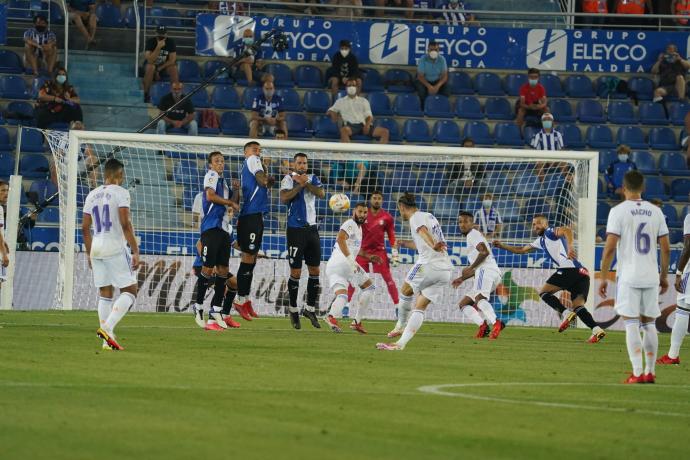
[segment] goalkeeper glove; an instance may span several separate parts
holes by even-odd
[[[399,253],[397,249],[398,248],[393,247],[391,250],[391,255],[392,255],[391,260],[391,264],[394,268],[395,267],[399,264]]]

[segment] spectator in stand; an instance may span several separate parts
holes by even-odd
[[[351,44],[348,40],[340,40],[340,51],[335,53],[333,57],[331,66],[327,69],[325,77],[332,94],[334,98],[341,87],[345,86],[349,79],[354,79],[357,83],[357,94],[361,94],[362,81],[357,57],[352,53]]]
[[[421,101],[423,107],[427,96],[439,94],[450,97],[450,89],[447,84],[448,78],[448,68],[445,58],[440,54],[438,42],[430,41],[428,45],[427,52],[419,61],[417,68],[416,77],[414,85]]]
[[[33,75],[38,75],[39,64],[44,63],[48,74],[52,75],[57,58],[57,54],[56,35],[48,29],[48,22],[44,15],[40,14],[33,17],[33,21],[34,27],[26,30],[23,36],[25,45],[24,50],[24,64],[32,69]]]
[[[478,25],[474,15],[470,13],[466,13],[464,3],[459,0],[445,0],[440,7],[444,11],[439,14],[438,21],[443,24],[451,26],[472,25]]]
[[[382,8],[376,11],[376,17],[383,17],[387,12],[385,7],[410,8],[414,8],[414,0],[375,0],[375,6]],[[413,11],[409,10],[404,12],[405,18],[409,19],[413,19]],[[391,16],[403,16],[400,11],[390,12],[389,10],[388,15]]]
[[[373,190],[378,188],[374,176],[371,172],[369,162],[357,160],[351,160],[353,161],[337,162],[332,163],[330,171],[330,182],[336,184],[343,186],[354,194],[363,194],[367,195]]]
[[[86,41],[86,47],[88,50],[91,46],[96,44],[95,36],[98,19],[96,15],[96,4],[95,0],[68,0],[67,3],[69,18],[77,27],[80,32],[84,37]]]
[[[353,18],[358,18],[363,16],[363,12],[361,8],[362,4],[362,0],[330,0],[327,2],[331,5],[350,5],[360,7],[360,8],[351,9],[339,8],[336,9],[336,15],[342,17]]]
[[[494,195],[488,192],[484,194],[481,208],[474,212],[475,227],[485,235],[488,240],[494,238],[499,239],[503,223],[500,215],[494,205]]]
[[[688,25],[688,16],[690,16],[690,0],[672,0],[671,7],[671,13],[677,16],[676,21],[679,25],[686,26]]]
[[[389,132],[387,128],[383,127],[373,127],[373,116],[368,100],[357,95],[357,81],[354,79],[349,79],[346,86],[347,96],[339,99],[328,109],[327,114],[332,118],[335,123],[339,123],[342,119],[342,124],[340,128],[341,142],[350,142],[352,136],[360,134],[374,138],[379,138],[379,143],[383,144],[387,144],[389,140]]]
[[[264,74],[261,70],[263,63],[262,57],[263,53],[261,49],[255,52],[253,48],[249,48],[255,43],[254,32],[248,28],[243,31],[243,36],[242,41],[235,46],[234,51],[234,56],[243,56],[246,50],[250,50],[247,56],[240,59],[237,63],[238,69],[244,76],[249,86],[255,85],[255,82],[263,81],[263,77],[269,74]]]
[[[530,68],[528,71],[528,82],[523,84],[520,88],[519,92],[520,96],[516,104],[517,115],[516,122],[521,131],[525,123],[525,116],[536,117],[541,117],[544,113],[548,112],[547,101],[547,97],[545,89],[539,82],[540,73],[538,69]]]
[[[277,128],[287,134],[288,131],[283,108],[283,98],[275,94],[275,87],[273,81],[265,81],[263,85],[263,92],[255,97],[252,104],[252,109],[249,134],[249,138],[256,138],[260,135],[268,134],[274,137]]]
[[[79,97],[74,87],[69,84],[67,75],[67,71],[64,68],[60,67],[56,69],[54,79],[45,82],[39,93],[35,110],[35,115],[37,127],[43,129],[48,127],[52,123],[70,123],[74,121],[82,121],[83,117]]]
[[[626,144],[621,144],[617,149],[617,160],[610,164],[605,173],[605,177],[607,185],[608,191],[617,195],[623,200],[625,199],[622,188],[623,182],[623,178],[629,170],[637,170],[636,164],[630,159],[630,149]]]
[[[189,136],[196,136],[198,133],[198,125],[196,119],[196,111],[190,97],[165,115],[157,124],[157,134],[166,134],[167,129],[172,128],[180,129],[185,127]],[[183,84],[179,82],[175,82],[171,84],[171,92],[162,97],[158,104],[158,108],[163,114],[170,109],[184,97],[183,88]]]
[[[681,100],[685,100],[686,90],[686,82],[684,76],[690,68],[690,62],[682,58],[679,54],[676,45],[670,43],[666,48],[665,52],[660,54],[656,63],[653,65],[651,70],[652,74],[659,76],[659,84],[654,93],[653,102],[662,102],[667,95],[672,95],[676,96]]]
[[[534,135],[530,142],[530,146],[537,150],[555,151],[562,150],[564,146],[562,134],[554,129],[554,119],[553,115],[547,112],[541,116],[542,129]],[[537,162],[535,166],[535,172],[538,178],[543,182],[545,178],[544,168],[552,169],[554,165],[550,163]],[[564,169],[567,165],[564,162],[560,167]]]
[[[468,160],[471,154],[467,154],[462,162],[454,162],[450,167],[448,175],[450,183],[448,189],[454,194],[462,197],[477,196],[479,188],[484,173],[484,169],[481,163],[473,162]],[[476,147],[473,139],[468,137],[463,140],[462,147],[467,148],[471,148]]]
[[[616,0],[615,14],[621,14],[640,15],[649,14],[653,14],[652,0]],[[648,25],[646,20],[643,18],[620,18],[617,22],[623,26],[643,26]],[[645,11],[645,6],[647,7],[647,11]]]
[[[144,99],[145,102],[150,102],[149,90],[154,80],[158,82],[166,73],[169,77],[172,84],[180,81],[176,64],[176,44],[173,39],[167,37],[167,28],[164,26],[158,26],[156,30],[156,36],[148,39],[145,46],[145,64],[143,81]]]
[[[588,26],[599,27],[606,23],[606,16],[608,13],[608,0],[582,0],[582,12],[585,13],[596,14],[597,16],[582,17],[582,23]]]

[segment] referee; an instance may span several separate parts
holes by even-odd
[[[238,284],[237,295],[233,305],[243,319],[250,321],[253,317],[258,317],[252,306],[249,297],[257,255],[261,247],[264,228],[263,215],[268,213],[268,189],[276,180],[268,175],[262,164],[260,156],[261,151],[259,142],[251,141],[244,145],[245,160],[240,175],[241,184],[242,204],[237,222],[237,238],[241,253],[241,261],[237,275]]]
[[[307,300],[303,315],[310,320],[313,327],[321,328],[315,312],[318,294],[321,256],[320,239],[316,222],[316,213],[315,202],[316,198],[324,198],[325,191],[319,178],[313,174],[308,174],[308,156],[303,153],[296,153],[293,159],[293,171],[282,179],[280,190],[280,201],[288,206],[287,233],[288,257],[290,268],[290,277],[288,281],[288,289],[290,300],[289,315],[292,326],[296,329],[301,328],[297,302],[303,259],[306,263],[309,274],[307,289]]]

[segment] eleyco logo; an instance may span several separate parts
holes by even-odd
[[[534,68],[550,70],[566,70],[566,63],[568,44],[568,39],[566,31],[549,29],[533,29],[528,32],[527,40],[526,61],[527,68]]]
[[[403,24],[383,23],[375,23],[370,27],[369,46],[369,59],[371,63],[380,64],[396,64],[407,65],[409,56],[410,31],[408,26]]]

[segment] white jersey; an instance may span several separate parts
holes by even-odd
[[[690,236],[690,214],[687,214],[684,220],[683,228],[683,232],[684,238]],[[684,274],[690,273],[690,262],[688,262],[685,266],[683,271],[683,275]]]
[[[91,251],[91,258],[106,258],[121,253],[127,247],[119,217],[119,208],[130,208],[130,195],[128,191],[118,185],[102,185],[91,191],[86,198],[84,206],[83,213],[90,215],[92,220],[93,236]]]
[[[348,236],[346,243],[348,250],[351,255],[356,257],[360,250],[362,239],[362,228],[353,219],[349,219],[343,223],[340,230],[345,232]],[[346,258],[336,241],[331,257],[332,260],[340,259],[344,262]]]
[[[479,252],[476,247],[483,243],[489,251],[489,255],[484,260],[477,268],[478,271],[481,268],[494,270],[500,273],[500,270],[493,255],[491,247],[483,234],[476,229],[472,229],[466,236],[467,245],[469,251],[467,256],[470,265],[474,263],[479,254]]]
[[[0,236],[1,234],[4,240],[5,234],[5,226],[4,211],[4,207],[0,205]]]
[[[619,236],[617,251],[617,280],[631,287],[641,288],[658,286],[659,281],[659,274],[657,252],[657,239],[669,233],[662,211],[656,206],[644,200],[627,200],[611,209],[608,219],[606,232]]]
[[[435,251],[421,236],[418,231],[422,227],[426,227],[430,233],[435,243],[440,242],[446,242],[440,225],[438,221],[432,214],[424,212],[418,211],[411,216],[409,221],[410,225],[411,234],[419,255],[418,264],[432,264],[441,269],[452,269],[452,265],[449,257],[446,251],[440,252]]]

